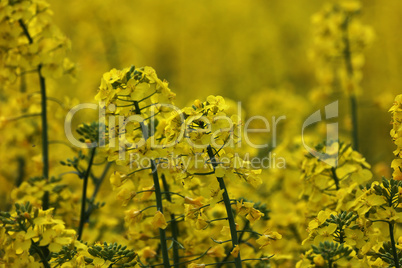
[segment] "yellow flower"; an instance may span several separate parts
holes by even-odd
[[[148,246],[146,247],[142,250],[142,254],[139,254],[146,259],[150,258],[154,258],[157,254],[156,251],[155,251]]]
[[[356,247],[360,248],[364,245],[365,241],[364,238],[364,234],[361,230],[357,229],[351,229],[347,228],[344,232],[346,237],[345,239],[345,243],[353,247],[355,246]]]
[[[325,261],[323,257],[320,255],[316,256],[313,259],[315,265],[319,267],[323,267],[325,265]]]
[[[208,227],[208,222],[202,218],[200,217],[196,220],[195,225],[197,230],[202,230]]]
[[[125,222],[129,224],[129,227],[131,227],[138,223],[142,221],[143,217],[143,215],[142,211],[134,209],[133,209],[125,212],[126,216],[125,217]]]
[[[187,196],[186,196],[184,200],[185,203],[188,204],[194,205],[196,207],[202,207],[203,205],[202,200],[205,199],[201,196],[194,199]]]
[[[282,235],[276,232],[269,231],[265,231],[263,235],[259,237],[256,241],[260,246],[260,248],[262,248],[270,244],[272,240],[280,240],[282,237]]]
[[[354,209],[357,209],[359,215],[363,215],[369,211],[372,207],[379,206],[385,203],[385,201],[383,197],[381,196],[372,194],[366,197],[364,196],[361,200],[357,200],[360,204]]]
[[[144,191],[143,196],[141,198],[142,201],[147,200],[153,193],[153,192],[155,189],[154,185],[153,185],[149,187],[146,187],[142,188],[142,191]]]
[[[250,212],[254,205],[254,203],[250,202],[244,202],[242,199],[241,201],[236,203],[236,212],[240,215],[246,215]]]
[[[214,258],[221,258],[226,256],[225,249],[223,245],[219,245],[212,247],[207,253],[208,255]]]
[[[246,217],[250,222],[251,226],[252,225],[263,216],[264,216],[264,213],[261,213],[259,210],[252,208]]]
[[[154,228],[159,228],[164,229],[168,226],[167,225],[164,215],[159,211],[157,211],[153,218],[152,223]]]
[[[130,180],[128,180],[117,189],[119,189],[117,195],[116,194],[116,198],[120,203],[121,201],[122,206],[127,206],[127,205],[136,195],[136,193],[134,185],[132,181]]]
[[[233,249],[230,254],[235,258],[237,258],[240,251],[240,249],[239,245],[236,245]]]
[[[30,233],[34,230],[32,230],[28,233],[24,232],[26,231],[21,231],[17,233],[16,232],[15,246],[16,250],[16,254],[21,254],[25,251],[26,252],[28,251],[31,245],[31,237]]]
[[[333,236],[332,234],[336,231],[337,227],[337,224],[333,223],[331,223],[324,227],[317,229],[317,231],[318,235],[314,238],[314,243],[318,245],[320,242],[327,241],[331,241],[333,240]]]
[[[48,229],[43,233],[43,237],[39,244],[40,246],[44,246],[49,245],[49,250],[53,252],[57,252],[61,250],[63,245],[67,245],[67,244],[71,243],[72,239],[71,237],[62,237],[60,233],[53,229]]]
[[[378,210],[376,214],[376,217],[379,219],[391,222],[392,223],[400,223],[402,220],[402,212],[398,212],[392,207],[387,207],[384,209]]]
[[[310,232],[311,231],[317,228],[322,224],[330,217],[331,213],[327,211],[320,211],[317,216],[318,217],[314,219],[308,224],[308,228]]]
[[[111,185],[112,183],[113,189],[117,188],[121,186],[123,182],[123,178],[125,178],[125,175],[120,174],[118,171],[116,171],[111,175],[110,180]]]
[[[262,184],[262,180],[260,176],[260,175],[262,171],[261,169],[257,170],[252,170],[248,171],[250,172],[246,179],[247,182],[255,188],[257,188]]]

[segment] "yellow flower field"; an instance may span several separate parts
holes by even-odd
[[[0,267],[174,267],[257,267],[328,267],[402,267],[402,79],[402,54],[398,32],[402,25],[400,18],[402,6],[397,0],[382,1],[335,0],[265,1],[155,1],[110,1],[0,0],[0,260]]]

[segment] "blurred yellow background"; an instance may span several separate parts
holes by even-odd
[[[73,84],[67,80],[62,83],[56,82],[58,87],[66,87],[63,91],[83,102],[92,101],[102,74],[112,68],[123,68],[131,65],[155,67],[160,77],[170,81],[170,86],[177,94],[176,102],[179,107],[196,98],[204,98],[210,94],[220,95],[242,102],[243,107],[251,109],[250,97],[262,91],[272,94],[285,89],[307,98],[309,91],[317,85],[314,62],[309,59],[308,52],[312,46],[312,35],[311,16],[321,9],[322,2],[309,0],[291,1],[186,1],[182,0],[168,1],[76,1],[52,1],[51,6],[55,15],[55,22],[71,40],[72,46],[71,59],[78,64],[77,81]],[[359,136],[362,154],[366,156],[371,164],[384,160],[391,163],[393,146],[389,134],[389,116],[387,112],[396,94],[401,91],[402,56],[401,36],[397,33],[402,26],[402,6],[398,0],[380,1],[363,1],[362,23],[374,28],[375,40],[365,52],[366,60],[363,69],[364,78],[362,83],[363,95],[359,97]],[[326,103],[315,107],[323,108]],[[274,110],[271,115],[279,115]]]

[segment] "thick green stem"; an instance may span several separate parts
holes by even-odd
[[[151,160],[151,167],[154,184],[155,189],[155,193],[157,208],[157,210],[163,213],[162,195],[160,186],[159,179],[157,172],[157,168],[154,160]],[[163,260],[163,265],[165,268],[169,268],[170,267],[168,251],[166,235],[165,229],[159,228],[160,238],[161,248]]]
[[[359,149],[358,138],[358,124],[357,105],[357,99],[355,95],[354,94],[350,96],[350,102],[352,121],[352,126],[353,132],[352,130],[353,148],[354,150],[358,150]]]
[[[46,88],[45,79],[41,73],[42,66],[41,63],[38,67],[38,72],[40,84],[41,94],[41,110],[42,132],[42,147],[43,169],[43,176],[47,181],[49,178],[49,157],[48,146],[49,148],[48,141],[48,133],[47,110],[47,105]],[[46,210],[49,208],[49,194],[46,190],[43,197],[43,209]]]
[[[83,179],[83,186],[81,202],[81,208],[80,221],[77,234],[78,236],[78,240],[81,240],[83,231],[84,225],[87,219],[86,212],[87,192],[87,188],[90,172],[93,162],[96,151],[96,147],[93,147],[91,151],[87,169]]]
[[[394,232],[393,227],[394,229],[394,224],[390,222],[388,222],[389,228],[390,238],[391,242],[392,250],[395,266],[395,268],[399,268],[399,260],[396,247],[395,245],[396,245],[394,236]]]
[[[230,200],[224,180],[222,177],[217,177],[217,179],[219,183],[220,189],[224,191],[223,192],[222,195],[228,218],[229,225],[231,236],[232,244],[232,248],[234,248],[238,245],[239,245],[236,227],[236,225],[232,208]],[[214,154],[211,147],[210,144],[207,148],[208,155],[211,161],[213,168],[215,169],[218,165]],[[235,265],[236,268],[240,268],[242,267],[241,260],[240,251],[234,261]]]
[[[171,223],[170,221],[172,235],[173,243],[173,259],[174,262],[172,267],[179,268],[180,259],[179,250],[178,238],[179,234],[178,222],[175,219],[176,216],[173,212],[171,215]],[[169,192],[169,186],[166,179],[164,174],[161,175],[161,176],[164,189],[165,193],[166,199],[168,202],[172,202],[171,195]]]
[[[25,175],[25,159],[21,156],[20,155],[17,159],[18,165],[17,178],[15,184],[18,188],[22,183]]]

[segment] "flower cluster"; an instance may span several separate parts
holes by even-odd
[[[0,5],[0,20],[2,38],[1,42],[0,57],[2,57],[0,78],[3,84],[6,81],[14,81],[21,75],[34,71],[39,68],[41,73],[45,77],[58,77],[65,73],[71,73],[74,69],[74,65],[67,59],[65,54],[70,45],[69,41],[52,22],[51,17],[52,13],[47,2],[43,1],[13,0],[8,1],[2,1]]]
[[[67,96],[63,101],[53,98],[47,98],[46,82],[48,78],[57,78],[64,74],[74,74],[75,65],[65,56],[70,46],[70,42],[53,23],[51,10],[48,3],[43,1],[11,0],[0,2],[0,33],[1,37],[0,54],[0,79],[1,83],[0,90],[0,128],[3,132],[2,141],[4,148],[0,153],[5,160],[3,164],[9,168],[3,171],[2,183],[6,184],[3,191],[11,192],[13,185],[19,186],[22,182],[25,172],[29,170],[32,177],[37,176],[45,169],[49,170],[47,161],[43,161],[45,152],[41,153],[33,148],[40,143],[40,139],[43,129],[49,129],[57,133],[63,133],[61,126],[57,121],[63,118],[73,104]],[[43,107],[47,101],[53,99],[53,103],[47,106],[54,111],[48,118],[46,111]],[[44,127],[39,124],[39,117],[46,118]],[[39,83],[40,92],[36,85]],[[55,140],[60,137],[54,135]],[[20,175],[14,176],[17,171]],[[11,129],[5,132],[4,129]],[[46,142],[41,142],[47,146]],[[47,180],[49,176],[44,176]]]
[[[174,106],[172,101],[175,94],[170,91],[167,82],[160,80],[153,69],[149,67],[139,68],[132,67],[121,70],[113,70],[103,76],[98,93],[95,98],[100,101],[105,109],[104,117],[105,125],[105,147],[100,149],[107,155],[109,161],[114,161],[122,167],[109,178],[117,199],[129,209],[124,214],[130,240],[134,242],[140,258],[151,264],[157,263],[157,248],[160,247],[164,265],[168,265],[171,258],[174,265],[191,262],[191,256],[199,256],[194,260],[201,260],[205,263],[214,263],[213,258],[221,259],[222,264],[233,258],[237,268],[243,260],[260,260],[267,257],[253,258],[240,258],[244,242],[252,239],[256,245],[265,246],[272,240],[281,239],[280,234],[262,228],[260,232],[254,231],[251,227],[265,215],[253,202],[245,202],[232,196],[237,187],[232,185],[232,181],[245,182],[256,188],[261,184],[260,170],[250,169],[250,163],[242,159],[236,152],[236,148],[241,141],[242,120],[235,114],[230,114],[230,107],[221,96],[210,96],[203,102],[197,99],[192,106],[181,109]],[[172,259],[167,247],[167,232],[171,233],[172,247]],[[191,238],[181,239],[181,233],[188,233]],[[246,241],[242,238],[248,233],[252,234]],[[160,242],[151,239],[159,234]],[[196,234],[191,234],[188,230],[197,230]],[[246,257],[251,253],[245,248]],[[198,244],[204,246],[194,247]]]
[[[342,93],[348,96],[351,95],[361,94],[360,83],[362,79],[362,70],[365,60],[363,52],[366,47],[372,42],[374,35],[371,28],[362,24],[358,17],[361,10],[361,4],[359,1],[352,0],[348,1],[334,1],[334,3],[326,4],[324,8],[312,17],[312,21],[314,28],[314,47],[310,55],[317,64],[316,75],[320,85],[311,95],[314,99],[322,95],[330,96],[335,93]]]
[[[109,244],[105,243],[96,243],[90,246],[77,240],[75,230],[67,229],[64,222],[62,220],[54,218],[54,208],[45,211],[29,203],[23,204],[15,203],[15,212],[0,212],[0,221],[2,225],[1,230],[2,252],[1,259],[2,263],[19,267],[62,267],[66,268],[71,267],[134,267],[136,264],[136,253],[125,246],[121,246],[116,243]]]
[[[397,176],[390,179],[383,178],[381,183],[372,180],[372,175],[369,169],[370,167],[361,155],[342,144],[339,150],[339,161],[336,167],[332,167],[323,162],[319,161],[320,165],[315,164],[309,165],[304,164],[303,177],[309,179],[313,189],[304,197],[314,203],[313,192],[318,191],[317,203],[326,208],[317,213],[315,217],[308,224],[308,237],[303,241],[302,245],[311,245],[312,249],[306,251],[304,257],[299,262],[297,267],[309,267],[313,264],[317,267],[331,267],[335,264],[339,267],[371,267],[401,267],[401,252],[399,240],[395,239],[396,228],[402,220],[402,215],[399,209],[401,197],[402,185]],[[400,106],[396,104],[390,109],[393,113],[393,120],[395,120],[395,110]],[[395,142],[397,136],[393,128],[391,134]],[[311,180],[318,177],[321,181]],[[310,207],[318,209],[320,205]],[[317,187],[317,183],[323,187]]]
[[[44,255],[43,248],[45,247],[52,252],[57,252],[61,250],[63,246],[73,243],[75,231],[71,229],[66,229],[63,221],[53,218],[52,213],[53,209],[44,211],[33,206],[29,203],[23,204],[15,203],[15,212],[11,213],[2,211],[0,219],[2,224],[1,233],[3,244],[3,248],[2,261],[10,265],[15,265],[20,267],[24,265],[39,267],[41,261],[45,267],[49,267],[48,261]]]
[[[373,175],[370,170],[371,166],[366,161],[359,152],[353,150],[350,145],[344,143],[334,142],[328,146],[319,145],[315,147],[319,151],[325,152],[328,156],[325,162],[308,154],[302,164],[302,179],[304,183],[303,191],[300,197],[308,199],[310,210],[315,214],[324,204],[339,209],[344,205],[342,204],[350,201],[349,193],[358,185],[363,185],[371,179]],[[335,166],[328,165],[332,157]]]

